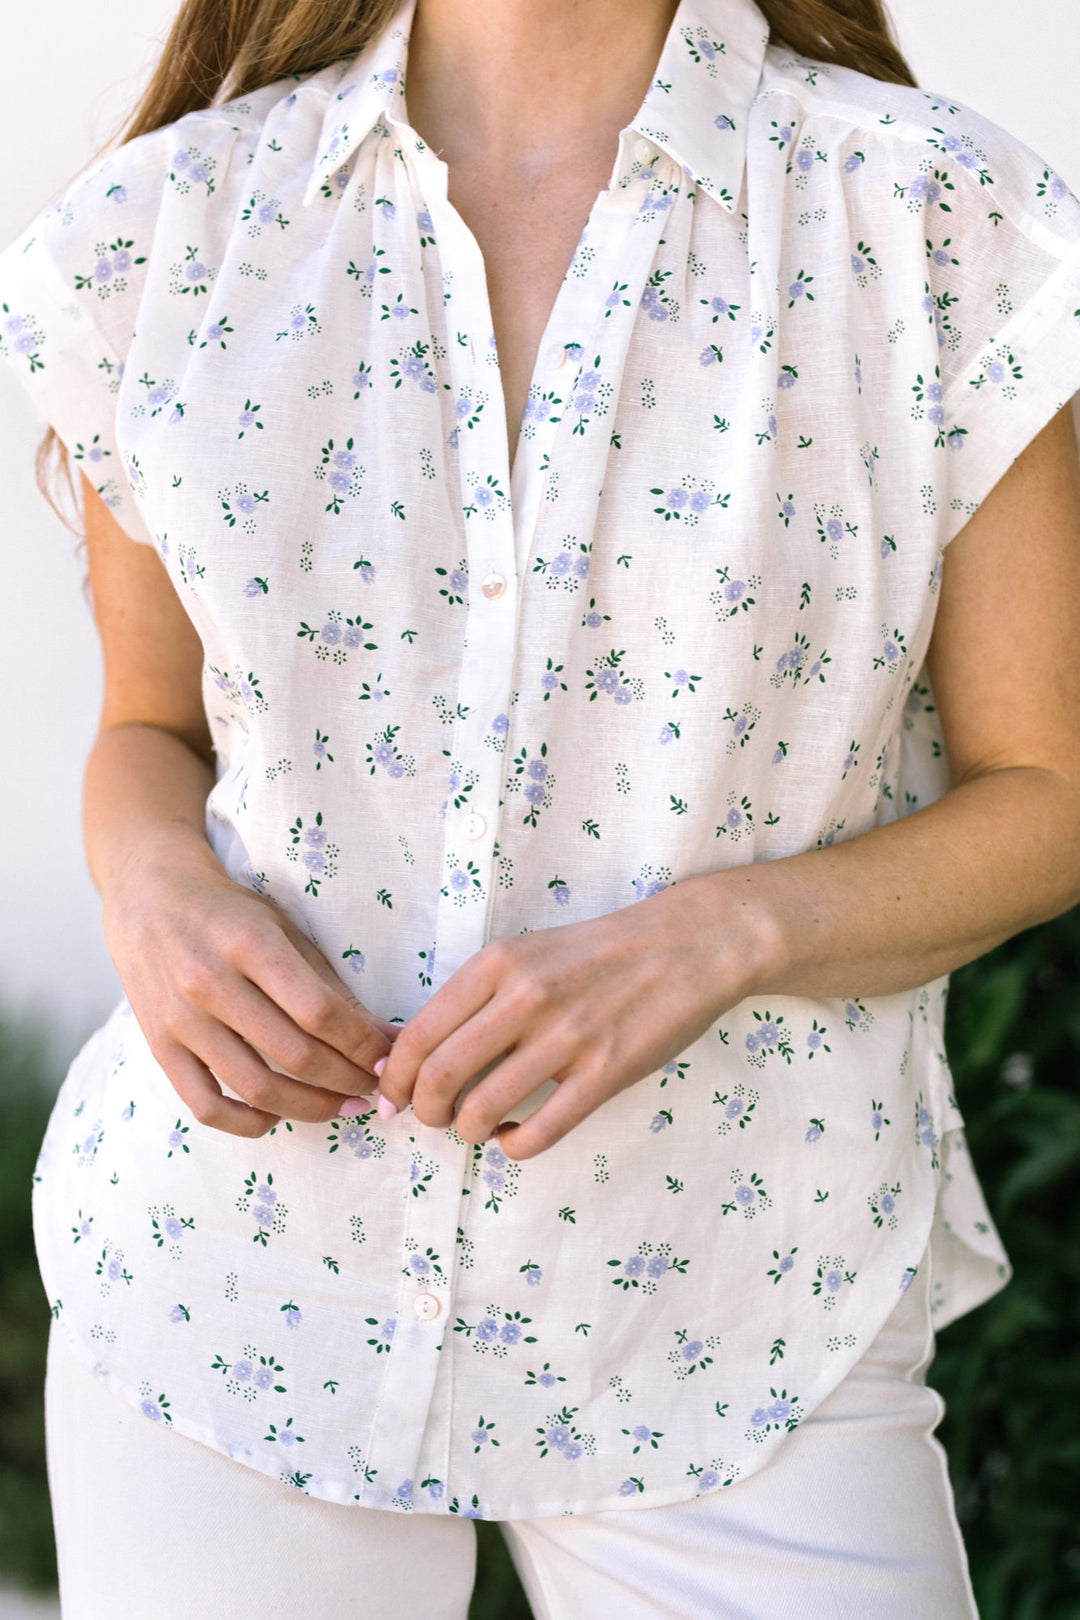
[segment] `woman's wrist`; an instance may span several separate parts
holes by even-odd
[[[694,941],[704,991],[716,1003],[716,1017],[740,1001],[771,988],[791,973],[796,953],[781,908],[776,905],[773,887],[756,884],[747,877],[760,869],[752,866],[721,870],[682,881],[668,891],[685,938]]]

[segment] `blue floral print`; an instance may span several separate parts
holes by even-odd
[[[447,199],[443,165],[407,124],[410,0],[358,57],[185,117],[105,155],[0,258],[0,350],[125,532],[157,552],[206,651],[203,691],[219,769],[207,806],[207,834],[226,872],[300,927],[370,1010],[402,1026],[489,940],[601,916],[710,870],[824,849],[930,803],[948,787],[943,738],[925,665],[947,546],[1022,449],[1080,386],[1080,202],[1045,161],[967,106],[771,46],[754,0],[681,0],[644,102],[621,135],[610,188],[597,198],[557,297],[532,378],[512,469],[482,256]],[[528,1164],[403,1115],[384,1123],[372,1109],[316,1126],[284,1121],[256,1145],[201,1126],[165,1080],[125,1000],[79,1054],[59,1095],[37,1169],[35,1231],[51,1306],[74,1345],[142,1413],[311,1495],[395,1511],[517,1518],[657,1504],[733,1487],[764,1465],[863,1354],[931,1246],[937,1326],[995,1292],[1009,1272],[967,1155],[943,1053],[944,981],[892,997],[750,999]]]

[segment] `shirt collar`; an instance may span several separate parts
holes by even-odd
[[[748,115],[759,86],[769,32],[767,20],[752,0],[683,0],[676,12],[652,83],[631,127],[651,140],[684,169],[690,179],[728,212],[734,212],[740,192],[746,160]]]
[[[329,97],[322,125],[318,153],[303,201],[307,205],[343,166],[380,119],[403,118],[405,105],[405,76],[409,31],[417,0],[406,0],[384,29],[345,69]]]
[[[735,210],[745,166],[748,113],[758,88],[769,32],[767,21],[753,0],[680,0],[652,83],[630,128],[653,141],[724,209]],[[309,203],[342,167],[379,120],[404,117],[408,36],[417,0],[406,0],[384,30],[344,70],[327,103],[316,160],[304,200]]]

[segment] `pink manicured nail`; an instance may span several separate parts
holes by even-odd
[[[387,1064],[387,1057],[384,1056],[375,1062],[373,1066],[373,1072],[380,1078]]]
[[[377,1091],[375,1095],[377,1112],[382,1120],[387,1121],[395,1117],[398,1112],[397,1107],[386,1097],[382,1093]]]
[[[344,1100],[338,1110],[338,1117],[354,1116],[369,1110],[371,1097],[349,1097]]]

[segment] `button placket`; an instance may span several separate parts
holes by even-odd
[[[469,580],[465,638],[451,751],[456,764],[473,778],[467,810],[447,816],[443,867],[448,891],[441,896],[437,916],[435,989],[483,944],[493,876],[502,768],[501,754],[484,743],[496,715],[509,712],[514,663],[518,590],[507,446],[501,398],[498,389],[478,421],[457,439]],[[428,165],[423,178],[445,268],[454,270],[448,315],[455,329],[468,334],[468,345],[452,345],[448,358],[453,394],[471,393],[487,382],[482,357],[488,354],[491,323],[483,262],[478,246],[447,199],[445,165]]]
[[[463,503],[477,508],[459,522],[469,576],[457,708],[446,764],[460,769],[459,786],[448,794],[443,842],[442,890],[436,912],[434,993],[484,942],[503,760],[483,742],[493,717],[509,708],[517,599],[505,434],[501,406],[494,398],[473,427],[460,429],[456,442]],[[410,1115],[407,1128],[417,1158],[429,1161],[436,1170],[421,1196],[406,1192],[402,1244],[402,1275],[393,1348],[389,1355],[368,1460],[376,1467],[381,1454],[402,1456],[404,1435],[418,1453],[441,1365],[448,1370],[449,1352],[441,1353],[448,1324],[463,1192],[472,1156],[441,1128],[425,1126]],[[470,285],[484,286],[479,250],[446,198],[446,166],[427,151],[410,160],[410,180],[432,217],[440,265],[453,291],[445,310],[449,336],[444,374],[455,400],[480,388],[492,392],[486,357],[490,352],[490,317],[485,298]],[[439,1272],[417,1275],[410,1267],[410,1254],[437,1256]],[[472,497],[477,489],[503,491],[489,505]],[[452,803],[463,787],[468,793],[467,803]]]
[[[495,717],[510,715],[517,652],[520,574],[531,551],[547,466],[559,427],[548,418],[538,423],[535,436],[522,442],[511,479],[501,397],[498,388],[490,410],[457,439],[469,587],[451,758],[469,783],[469,807],[448,805],[444,838],[444,882],[437,909],[433,994],[485,941],[489,927],[505,753],[485,744]],[[569,402],[575,380],[599,344],[604,295],[616,271],[632,285],[648,272],[661,226],[636,226],[637,198],[629,189],[610,189],[594,209],[591,226],[601,248],[584,278],[563,281],[548,327],[558,335],[560,390]],[[400,1454],[402,1433],[409,1432],[418,1450],[423,1429],[416,1419],[433,1401],[440,1367],[449,1376],[451,1351],[441,1354],[449,1312],[431,1286],[410,1274],[402,1278],[394,1345],[389,1357],[370,1458],[383,1446]],[[427,152],[414,162],[413,177],[433,218],[442,270],[451,272],[448,325],[468,341],[447,344],[448,379],[455,399],[485,383],[482,357],[489,352],[490,319],[483,262],[477,245],[446,197],[446,166]],[[414,1122],[411,1137],[418,1151],[439,1167],[424,1197],[407,1199],[402,1253],[433,1251],[440,1256],[448,1291],[454,1272],[458,1227],[465,1222],[460,1179],[469,1177],[470,1154],[449,1150],[446,1132]]]

